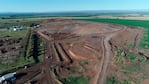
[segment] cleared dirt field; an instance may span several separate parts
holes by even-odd
[[[48,84],[50,81],[50,84],[55,82],[59,84],[63,83],[64,84],[76,84],[71,82],[73,78],[77,78],[77,77],[81,78],[79,80],[75,79],[78,83],[77,84],[86,84],[86,82],[90,84],[106,84],[106,78],[108,74],[109,76],[109,71],[111,68],[112,61],[111,59],[116,55],[115,53],[116,49],[121,48],[128,50],[130,50],[137,53],[140,51],[139,50],[137,46],[140,40],[142,34],[142,30],[138,29],[133,29],[126,26],[116,25],[112,24],[100,23],[71,20],[69,19],[51,19],[43,22],[41,28],[37,29],[36,32],[40,38],[41,37],[44,41],[46,50],[44,60],[45,61],[41,64],[36,66],[35,68],[31,67],[31,71],[30,68],[18,71],[21,73],[25,72],[28,73],[23,79],[29,78],[30,79],[26,79],[30,82],[35,82],[32,84]],[[36,77],[28,78],[32,76],[30,74],[35,75],[34,73],[35,71],[37,73]],[[132,44],[130,43],[135,44],[132,48],[129,48],[128,44]],[[40,72],[38,73],[36,71],[36,70]],[[115,51],[112,50],[115,49]],[[112,71],[111,74],[113,73]],[[45,78],[42,77],[47,77]]]

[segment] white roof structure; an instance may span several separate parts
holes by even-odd
[[[0,83],[3,81],[7,79],[13,78],[16,73],[15,71],[14,73],[10,73],[5,75],[1,77],[0,78]]]
[[[6,80],[3,78],[5,77],[0,77],[0,83],[2,83],[2,81]]]

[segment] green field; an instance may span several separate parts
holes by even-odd
[[[89,84],[89,82],[90,78],[82,77],[71,77],[64,79],[60,79],[63,84]]]
[[[4,32],[0,32],[0,37],[5,37],[10,36],[15,38],[15,37],[19,38],[17,37],[25,37],[28,30],[23,30],[21,31],[17,31],[7,32],[9,31]]]
[[[0,18],[0,29],[6,29],[10,28],[14,26],[23,26],[24,27],[29,26],[33,23],[34,23],[38,24],[42,22],[43,21],[39,19],[35,19],[30,18],[26,19],[7,19],[1,20]]]
[[[27,27],[31,27],[30,26],[32,23],[39,24],[43,21],[40,19],[26,18],[22,18],[18,17],[20,18],[11,17],[15,19],[12,19],[7,16],[6,17],[0,16],[1,20],[0,18],[0,38],[12,37],[13,38],[21,38],[25,39],[27,37],[27,33],[29,32]],[[33,56],[29,57],[31,58],[25,59],[25,55],[23,54],[24,50],[18,57],[17,60],[13,61],[14,62],[9,62],[5,64],[0,64],[0,74],[4,72],[9,70],[16,69],[19,67],[21,67],[25,65],[34,63],[34,61]],[[27,50],[24,51],[27,51],[27,55],[31,55],[31,51],[33,46],[32,45],[32,39],[30,36],[29,40],[30,38],[29,42],[29,46],[27,46]],[[18,31],[12,31],[12,28],[15,26],[19,26],[27,29],[24,30]],[[40,53],[39,60],[42,61],[43,52],[41,52]],[[22,45],[22,41],[21,43],[17,44],[18,45]],[[43,51],[43,47],[42,50]]]
[[[149,49],[149,21],[139,20],[129,20],[115,19],[104,19],[96,18],[92,18],[90,19],[78,19],[81,20],[92,21],[97,22],[101,22],[108,23],[117,24],[124,25],[132,27],[143,28],[145,30],[144,35],[140,43],[140,47],[147,50]]]
[[[24,56],[19,56],[17,60],[14,62],[12,62],[4,64],[0,64],[0,69],[1,67],[0,72],[1,73],[5,71],[19,67],[25,64],[23,57]],[[21,30],[23,31],[19,31],[13,32],[15,31],[11,32],[7,32],[9,31],[4,32],[0,32],[0,38],[2,38],[8,36],[15,38],[20,38],[18,37],[25,38],[28,31],[29,30]],[[22,43],[18,44],[21,45],[21,44]]]
[[[30,37],[29,36],[29,41],[26,52],[26,57],[23,53],[23,52],[18,56],[17,60],[13,62],[9,62],[5,64],[0,64],[0,74],[6,71],[13,69],[18,69],[16,68],[21,67],[25,65],[32,64],[34,63],[34,60],[32,55],[33,51],[34,47],[33,49],[34,41],[33,43],[34,39],[32,37],[32,33]],[[27,34],[29,31],[30,30],[23,30],[21,31],[17,31],[7,32],[9,31],[5,32],[1,32],[0,35],[0,37],[4,37],[9,36],[15,38],[22,37],[20,38],[25,38]],[[38,47],[38,52],[39,50],[38,55],[39,62],[42,62],[44,53],[44,48],[43,44],[42,40],[38,38],[39,39],[38,41],[38,45],[37,43]],[[42,43],[42,46],[39,45],[41,45]],[[20,43],[19,45],[21,45]]]

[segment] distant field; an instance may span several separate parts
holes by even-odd
[[[92,18],[88,19],[78,19],[81,20],[91,21],[98,22],[110,23],[124,25],[134,27],[138,27],[139,28],[140,27],[145,29],[144,35],[140,44],[140,47],[145,49],[149,49],[149,21],[139,20],[129,20],[115,19],[103,19],[95,18]]]
[[[100,18],[113,19],[120,19],[133,20],[149,20],[149,15],[145,15],[135,14],[125,14],[121,15],[102,15],[92,16],[96,18]]]
[[[25,37],[28,30],[24,30],[20,31],[17,31],[13,32],[15,31],[10,32],[6,31],[7,32],[0,32],[0,37],[7,37],[8,36],[15,37],[19,38],[17,37]]]
[[[5,29],[9,28],[13,26],[29,26],[33,23],[41,23],[42,20],[38,19],[3,19],[5,20],[0,19],[0,29]]]

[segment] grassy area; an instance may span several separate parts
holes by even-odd
[[[105,84],[131,84],[131,82],[126,80],[122,81],[121,79],[121,81],[114,77],[109,77],[111,78],[107,78],[107,83]]]
[[[72,74],[70,75],[75,74],[78,73],[74,70],[69,70],[69,74]]]
[[[32,34],[29,38],[29,44],[27,48],[27,54],[26,58],[22,52],[20,55],[21,56],[18,56],[17,60],[13,62],[11,62],[4,64],[0,64],[0,73],[4,73],[2,72],[13,69],[17,69],[18,67],[22,67],[22,66],[30,64],[35,63],[35,61],[33,57],[33,55],[36,55],[35,53],[39,53],[37,55],[39,56],[37,56],[40,63],[41,62],[43,61],[44,49],[43,43],[41,39],[38,38],[38,42],[37,45],[34,45],[34,39],[32,38]],[[27,35],[27,30],[23,30],[25,31],[10,32],[5,32],[5,34],[3,32],[3,36],[6,35],[7,37],[7,35],[11,35],[12,37],[16,37],[20,36],[21,37],[25,37],[26,33]],[[33,54],[33,50],[34,46],[38,46],[37,49],[38,47],[38,52],[36,52]]]
[[[38,19],[7,19],[3,20],[0,20],[0,29],[7,29],[13,26],[25,26],[23,27],[29,26],[33,23],[37,23],[37,24],[41,23],[42,20]]]
[[[21,52],[20,56],[18,56],[17,60],[13,61],[14,62],[9,62],[5,64],[0,64],[0,73],[4,72],[5,71],[9,70],[22,66],[29,64],[30,64],[30,62],[24,59],[24,57],[22,53]],[[9,32],[2,32],[0,33],[0,37],[10,36],[14,38],[19,38],[17,37],[25,38],[27,34],[28,30],[23,30],[23,31]],[[18,45],[22,45],[22,42],[18,44]],[[15,46],[14,44],[13,46]]]
[[[29,30],[24,30],[20,31],[16,31],[8,32],[9,31],[5,32],[0,32],[0,37],[4,37],[9,36],[16,38],[15,37],[19,38],[17,37],[25,37],[28,31]]]
[[[134,62],[140,62],[141,63],[146,62],[147,58],[144,56],[136,54],[135,53],[128,50],[120,49],[116,50],[114,51],[116,51],[116,55],[113,60],[114,62],[120,64],[118,63],[122,63],[123,65],[123,63]]]
[[[114,74],[115,72],[116,74],[112,76],[114,76],[115,77],[108,78],[107,81],[108,83],[106,84],[140,84],[143,79],[143,78],[148,77],[149,77],[148,73],[147,75],[147,70],[149,70],[148,63],[148,62],[145,56],[140,55],[136,54],[135,53],[128,50],[125,50],[121,48],[118,49],[114,51],[116,51],[116,57],[115,55],[113,59],[113,63],[116,67],[112,70]],[[125,81],[127,79],[125,78],[126,76],[128,80],[129,78],[131,82],[134,82],[132,83]],[[117,74],[121,74],[122,77],[119,77]],[[147,67],[142,67],[145,66]],[[122,79],[117,79],[120,78]],[[135,77],[136,76],[138,77]]]
[[[24,28],[29,27],[32,23],[36,23],[37,24],[41,23],[42,20],[40,19],[24,18],[18,17],[20,18],[16,18],[14,17],[16,16],[6,17],[8,16],[4,17],[2,16],[0,20],[0,27],[1,31],[0,34],[0,38],[6,37],[9,36],[13,38],[26,38],[27,33],[29,32],[28,29],[20,31],[9,31],[11,30],[10,28],[14,26],[23,26]],[[22,52],[15,61],[6,63],[7,64],[0,64],[0,73],[4,73],[2,72],[10,70],[13,69],[15,69],[22,66],[29,64],[34,63],[34,60],[32,56],[27,59],[26,59],[24,54],[23,56],[23,52]],[[29,44],[27,48],[28,49],[24,49],[27,51],[27,55],[30,55],[31,54],[32,46],[32,39],[30,36]],[[43,54],[40,54],[39,59],[40,63],[43,59]],[[42,45],[40,51],[43,51],[40,53],[44,53],[43,50],[44,52],[44,48]],[[24,44],[22,45],[26,44],[22,42],[16,45],[21,45]],[[15,19],[12,19],[10,18],[14,18]],[[13,46],[15,46],[14,44]]]
[[[42,40],[42,39],[39,38],[36,34],[32,33],[30,37],[30,38],[27,50],[26,59],[31,61],[34,62],[35,62],[35,60],[36,58],[36,61],[41,62],[43,61],[44,51],[44,44]]]
[[[123,80],[123,76],[126,77],[132,81],[136,84],[140,84],[140,82],[144,79],[142,78],[149,77],[149,75],[147,73],[148,68],[149,70],[148,65],[148,60],[147,62],[146,57],[138,55],[132,52],[128,51],[122,50],[122,52],[118,51],[119,55],[118,53],[117,56],[114,57],[114,61],[113,61],[116,66],[113,70],[113,72],[119,74],[123,74],[122,77]],[[111,82],[107,83],[108,84],[126,84],[124,83],[109,83]],[[126,52],[126,56],[123,56],[121,53],[125,51]],[[136,77],[133,76],[136,75],[138,74],[138,76]],[[142,66],[146,65],[146,68]],[[111,79],[107,81],[112,81]],[[117,77],[117,75],[114,76]],[[119,81],[119,79],[116,80]],[[125,78],[124,79],[125,81]]]
[[[89,65],[89,63],[86,59],[84,62],[83,60],[83,64],[88,65]]]
[[[71,77],[64,79],[60,79],[60,81],[64,84],[89,84],[89,82],[90,78],[80,77]]]
[[[38,55],[39,62],[42,62],[44,58],[45,48],[43,40],[40,38],[39,39],[39,57]]]
[[[145,30],[145,32],[141,42],[140,43],[140,47],[144,49],[148,49],[147,50],[149,49],[149,21],[137,20],[129,20],[115,19],[104,19],[96,18],[93,18],[89,19],[81,19],[79,20],[84,20],[98,22],[110,23],[124,25],[134,27],[143,27]]]
[[[4,72],[9,70],[16,69],[25,65],[31,64],[33,62],[26,60],[25,60],[23,56],[19,56],[17,60],[13,62],[9,62],[5,64],[0,64],[0,74]]]

